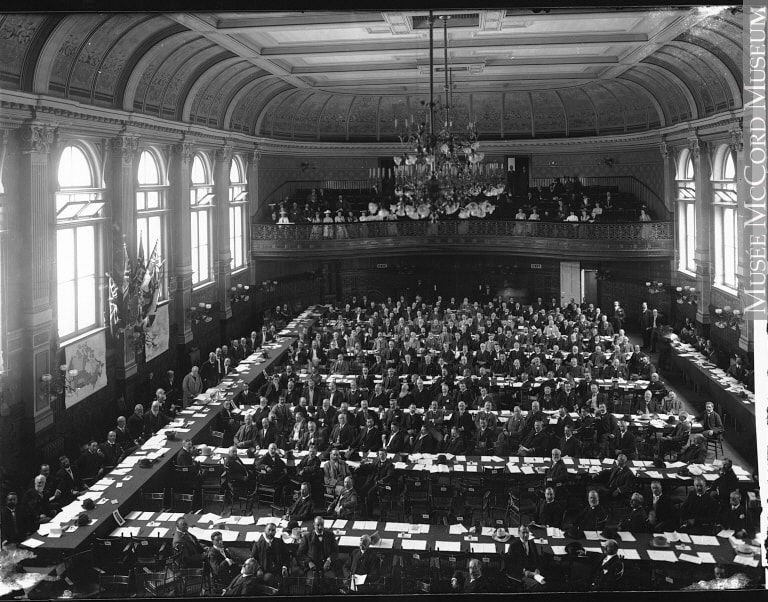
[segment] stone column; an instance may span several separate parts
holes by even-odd
[[[660,144],[660,152],[662,157],[663,167],[663,202],[667,210],[671,212],[673,223],[677,218],[677,204],[676,200],[677,196],[676,169],[675,158],[673,150],[664,139]],[[674,256],[671,262],[670,269],[670,273],[675,274],[679,265],[679,250],[676,243],[674,246]]]
[[[56,237],[54,193],[56,185],[56,163],[52,154],[56,129],[47,124],[31,122],[18,129],[19,156],[17,166],[18,196],[11,226],[19,234],[17,240],[21,248],[21,256],[26,258],[24,276],[19,282],[22,353],[20,391],[21,398],[29,401],[24,413],[27,430],[38,433],[53,425],[53,416],[47,397],[40,394],[41,375],[48,373],[58,377],[59,365],[54,354],[57,343],[56,325],[54,321],[56,298]]]
[[[248,196],[248,226],[247,230],[249,238],[248,243],[248,250],[250,271],[250,282],[254,283],[257,282],[256,273],[256,264],[252,257],[250,240],[251,234],[251,218],[258,211],[259,197],[259,167],[262,154],[260,150],[256,148],[248,154],[247,158],[246,177]]]
[[[711,297],[712,283],[713,255],[712,206],[713,193],[711,182],[711,160],[706,143],[695,135],[688,139],[692,160],[694,165],[696,193],[695,215],[696,219],[696,243],[694,255],[696,264],[696,285],[701,291],[702,302],[698,305],[696,319],[701,324],[709,324],[709,302]]]
[[[233,316],[230,301],[231,264],[231,255],[229,235],[229,197],[230,177],[229,177],[233,151],[231,146],[225,146],[215,151],[213,171],[214,185],[213,189],[216,206],[216,214],[217,234],[216,238],[217,258],[216,270],[217,278],[217,298],[219,302],[219,317],[223,322]]]
[[[169,231],[174,262],[175,290],[175,322],[177,326],[177,345],[184,346],[192,342],[193,336],[188,310],[191,306],[192,290],[191,241],[190,186],[191,182],[191,169],[194,156],[194,146],[186,140],[172,147],[169,176],[170,188],[170,218]]]
[[[110,169],[107,170],[107,188],[111,193],[111,203],[113,211],[113,218],[119,226],[119,230],[112,229],[111,233],[114,238],[109,246],[111,236],[107,236],[108,248],[112,251],[107,257],[106,269],[111,272],[119,287],[122,280],[123,258],[122,246],[124,242],[130,258],[135,259],[137,255],[137,238],[135,213],[136,199],[137,169],[135,163],[139,146],[139,136],[131,133],[122,133],[111,141],[109,163]],[[119,381],[123,381],[123,388],[126,381],[137,372],[135,351],[132,338],[126,333],[117,345],[118,357],[116,375]],[[145,254],[151,253],[151,249],[145,249]]]

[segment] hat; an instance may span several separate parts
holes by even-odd
[[[445,454],[439,454],[437,460],[437,464],[447,464],[447,458]]]
[[[84,500],[83,499],[82,505],[83,509],[88,510],[93,510],[95,507],[94,499],[88,498]]]
[[[291,520],[287,523],[286,527],[286,531],[291,532],[295,529],[299,528],[299,522],[295,520]]]
[[[676,420],[676,418],[674,415],[670,415],[667,420],[667,423],[670,424],[675,424]]]
[[[381,538],[377,530],[370,536],[371,540],[371,544],[376,545],[381,541]]]
[[[361,457],[358,451],[357,451],[352,450],[349,454],[348,453],[345,459],[352,461],[360,461]]]
[[[90,524],[90,518],[87,513],[81,513],[77,518],[76,522],[77,526],[85,526]]]
[[[566,555],[573,557],[584,556],[586,553],[583,546],[580,542],[577,541],[568,543],[565,547]]]
[[[176,432],[172,430],[168,430],[164,432],[167,440],[175,440],[176,438]]]
[[[501,527],[494,532],[492,538],[495,540],[503,543],[508,541],[512,538],[511,534],[505,528]]]
[[[248,458],[254,458],[255,456],[255,448],[251,447],[247,449],[246,454]]]
[[[653,460],[653,464],[654,468],[664,468],[667,466],[666,465],[662,458],[656,456]]]
[[[575,526],[571,526],[566,532],[567,536],[573,539],[583,539],[585,536],[584,531],[579,528]]]
[[[324,214],[329,215],[332,213],[330,209],[326,209],[324,212]]]
[[[138,462],[138,466],[142,468],[148,468],[152,466],[152,461],[148,458],[143,458]]]
[[[662,548],[669,547],[669,543],[666,537],[662,535],[655,535],[651,542],[652,547]]]

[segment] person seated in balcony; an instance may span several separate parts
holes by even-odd
[[[528,221],[540,221],[541,218],[538,212],[537,207],[533,206],[531,213],[528,217]]]
[[[594,221],[596,221],[600,219],[603,213],[603,209],[599,201],[596,201],[591,213],[592,219]]]
[[[591,214],[587,208],[582,208],[579,217],[579,222],[584,223],[592,223],[594,220]]]
[[[527,220],[527,216],[523,208],[524,207],[520,207],[514,217],[515,220],[523,220],[523,221]]]

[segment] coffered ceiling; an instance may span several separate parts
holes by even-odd
[[[0,85],[13,88],[251,134],[301,140],[393,140],[396,136],[395,122],[421,113],[430,95],[430,19],[427,10],[398,11],[173,13],[169,14],[10,14],[0,16]],[[444,107],[446,62],[450,79],[451,118],[459,125],[473,119],[484,137],[505,139],[588,136],[647,130],[740,108],[742,16],[740,8],[712,7],[502,9],[454,11],[434,9],[434,93]]]

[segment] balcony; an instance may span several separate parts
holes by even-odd
[[[303,258],[339,259],[352,256],[389,256],[423,254],[432,255],[493,253],[499,255],[518,255],[568,259],[622,260],[627,259],[671,259],[674,255],[673,222],[665,222],[584,224],[541,222],[488,220],[418,221],[359,222],[344,224],[303,224],[279,225],[254,223],[251,227],[251,245],[253,258],[257,260]]]

